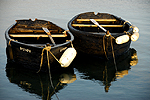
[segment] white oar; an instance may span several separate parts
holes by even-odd
[[[51,35],[50,31],[46,28],[42,27],[42,29],[46,32],[50,39],[54,46],[55,45],[56,45]]]
[[[97,23],[94,19],[90,19],[91,23],[92,22],[99,27],[105,32],[107,32],[107,30],[101,26],[100,26],[98,22]]]
[[[106,36],[109,35],[107,36],[111,36],[111,33],[104,28],[100,26],[98,22],[97,23],[94,19],[90,19],[91,23],[92,22],[99,27],[105,32],[106,32]],[[115,58],[113,47],[112,40],[111,42],[112,52],[114,60],[115,68],[117,72],[117,68]],[[111,39],[112,39],[112,38],[111,37]]]

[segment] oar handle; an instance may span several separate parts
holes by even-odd
[[[55,45],[56,45],[51,35],[50,31],[46,28],[42,27],[42,29],[46,32],[50,39],[54,46]]]
[[[92,22],[99,27],[105,32],[107,32],[107,30],[100,25],[98,25],[100,24],[93,19],[90,19],[91,23]]]

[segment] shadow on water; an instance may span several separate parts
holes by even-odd
[[[55,94],[57,96],[55,93],[59,92],[59,90],[63,89],[68,85],[66,84],[73,83],[76,79],[76,74],[75,76],[74,72],[73,68],[66,68],[65,70],[61,69],[59,69],[56,73],[56,71],[51,72],[51,77],[52,77],[50,82],[49,75],[49,73],[44,73],[42,72],[38,73],[38,74],[33,71],[29,71],[28,69],[19,68],[20,66],[13,63],[13,66],[12,63],[7,63],[6,68],[6,75],[11,83],[13,83],[17,85],[23,89],[23,91],[29,92],[29,93],[38,95],[38,97],[44,100],[48,100],[53,98],[51,97]],[[52,81],[53,85],[52,87],[51,82]]]
[[[111,87],[111,82],[116,81],[118,81],[116,80],[122,78],[126,75],[128,75],[128,70],[130,70],[132,65],[133,66],[136,65],[138,63],[137,52],[136,50],[132,48],[133,49],[129,48],[131,49],[123,55],[117,57],[116,62],[116,69],[115,67],[113,59],[106,61],[104,60],[91,57],[90,57],[86,55],[77,56],[77,57],[73,63],[74,68],[79,72],[79,75],[81,79],[90,80],[95,81],[93,82],[97,82],[101,85],[104,86],[105,90],[105,92],[108,92],[110,85]]]
[[[47,99],[52,99],[52,97],[55,93],[56,97],[57,95],[56,93],[63,89],[68,85],[66,84],[72,83],[76,80],[76,76],[74,73],[74,71],[78,71],[81,79],[90,80],[91,80],[98,83],[103,86],[104,86],[105,90],[105,92],[108,92],[111,85],[111,82],[116,81],[117,81],[117,79],[123,78],[124,75],[128,75],[128,70],[130,70],[132,65],[133,66],[136,65],[138,62],[137,54],[136,50],[132,48],[128,52],[121,56],[116,59],[116,61],[117,71],[114,65],[113,59],[111,60],[106,61],[88,56],[89,55],[78,54],[78,55],[72,63],[70,67],[66,68],[58,69],[57,71],[53,71],[51,72],[52,78],[52,82],[54,87],[52,87],[49,75],[49,73],[45,73],[41,72],[37,74],[35,71],[29,71],[29,69],[21,68],[20,65],[18,65],[14,63],[7,63],[6,68],[6,75],[11,83],[13,83],[17,85],[24,91],[28,92],[32,94],[36,94],[40,98],[44,100]]]

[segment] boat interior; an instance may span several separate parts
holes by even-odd
[[[125,25],[122,24],[124,23],[115,19],[95,19],[99,24],[100,25],[107,30],[108,30],[112,33],[124,33],[122,32],[127,31],[129,30],[129,26],[125,24]],[[91,22],[90,19],[75,19],[77,20],[73,21],[72,26],[77,29],[82,31],[91,32],[99,32],[97,33],[102,32],[104,31],[96,25]]]
[[[23,43],[30,44],[39,45],[37,44],[41,45],[41,46],[46,44],[47,43],[51,43],[49,44],[53,45],[49,37],[46,32],[41,28],[44,27],[48,29],[52,37],[56,44],[56,45],[59,44],[65,43],[66,41],[71,40],[71,36],[68,33],[68,32],[59,27],[54,24],[53,24],[50,22],[39,20],[34,21],[28,20],[19,20],[9,31],[8,33],[10,37],[10,38]]]
[[[99,23],[99,25],[100,25],[107,30],[108,30],[112,33],[123,33],[124,31],[128,31],[129,29],[129,25],[123,22],[123,21],[116,18],[112,15],[104,13],[99,13],[95,15],[93,12],[89,12],[91,13],[85,13],[80,15],[72,21],[72,27],[73,27],[78,30],[89,32],[104,32],[103,30],[96,25],[90,21],[90,19],[94,19],[95,21]]]

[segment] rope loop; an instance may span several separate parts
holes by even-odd
[[[132,34],[128,32],[125,31],[126,35],[127,35],[131,36]]]
[[[109,36],[107,35],[109,34],[105,34],[103,37],[103,48],[105,55],[108,61],[108,59],[106,51],[105,41],[105,37],[109,37],[110,37],[112,43],[112,39],[115,39],[115,37],[113,37],[110,33]]]
[[[130,28],[134,28],[133,24],[132,26],[128,27]]]
[[[73,45],[72,41],[71,40],[67,40],[71,43],[71,47],[74,48]]]
[[[14,39],[10,39],[8,45],[11,46],[11,41],[14,41]]]
[[[127,23],[132,24],[128,21],[126,21],[122,24],[125,25]]]
[[[51,50],[51,46],[45,46],[45,48],[43,48],[41,56],[41,60],[40,67],[39,71],[36,73],[40,72],[43,62],[44,51],[46,50],[47,51],[47,55],[48,67],[50,67],[49,56],[48,51],[56,60],[57,61],[60,63],[59,61],[50,50]]]
[[[58,100],[59,100],[59,99],[55,91],[55,89],[53,85],[51,74],[50,69],[50,64],[49,51],[55,59],[59,62],[58,60],[53,54],[50,50],[51,50],[51,46],[50,45],[46,45],[45,48],[43,48],[41,56],[41,60],[40,67],[39,71],[36,73],[39,73],[41,69],[43,62],[43,57],[45,49],[47,52],[47,59],[49,72],[49,76],[52,88],[53,88],[56,96]]]

